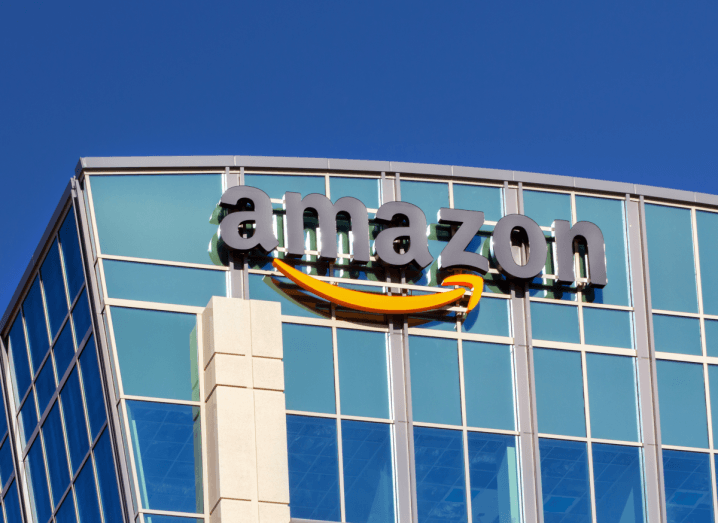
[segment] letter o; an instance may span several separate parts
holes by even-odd
[[[546,240],[543,232],[536,222],[524,215],[512,214],[499,219],[491,238],[491,253],[500,271],[508,277],[527,280],[531,279],[540,274],[546,262],[547,250]],[[529,258],[524,266],[517,264],[513,256],[511,242],[512,231],[517,228],[523,230],[528,238],[529,250]]]

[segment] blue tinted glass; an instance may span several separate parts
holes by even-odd
[[[0,481],[1,485],[5,485],[12,474],[14,469],[10,439],[8,437],[0,449]]]
[[[718,236],[718,214],[700,211],[696,211],[697,231],[701,272],[702,297],[704,313],[714,315],[718,314],[718,274],[714,269],[715,260],[718,260],[718,246],[715,240]]]
[[[379,189],[380,179],[362,178],[330,177],[330,183],[331,199],[335,203],[339,198],[349,196],[359,199],[368,208],[375,209],[379,207]]]
[[[38,416],[36,410],[35,395],[31,392],[21,409],[20,416],[22,421],[21,428],[23,439],[23,446],[27,443],[38,423]]]
[[[81,391],[77,369],[76,367],[69,376],[60,394],[63,409],[65,425],[71,459],[73,473],[76,472],[88,450],[89,444]]]
[[[99,367],[94,340],[92,337],[88,342],[83,352],[80,356],[80,363],[85,395],[87,399],[87,408],[91,432],[91,438],[94,440],[102,427],[106,418],[103,389],[99,372]]]
[[[125,262],[113,260],[104,260],[103,264],[108,296],[114,298],[205,307],[212,296],[226,296],[225,271],[217,270],[207,270],[159,265]]]
[[[4,500],[6,520],[7,523],[22,523],[22,518],[17,486],[16,488],[17,482],[14,482],[9,488]]]
[[[707,448],[708,442],[706,408],[702,365],[689,363],[658,360],[657,364],[660,418],[662,440],[663,444]]]
[[[545,349],[533,349],[533,355],[535,374],[539,432],[543,433],[585,437],[585,430],[583,385],[580,353],[576,352]]]
[[[62,504],[58,510],[56,517],[56,523],[76,523],[77,521],[75,511],[75,507],[74,498],[71,492],[70,492],[67,497],[63,500]]]
[[[84,283],[84,274],[76,225],[74,217],[74,213],[70,212],[65,219],[59,233],[59,237],[62,251],[70,297],[71,302],[75,297]]]
[[[318,315],[300,305],[274,285],[272,277],[255,274],[249,274],[249,281],[250,298],[255,300],[276,301],[281,303],[281,313],[284,315],[307,317],[315,317]],[[289,281],[284,278],[276,278],[277,281],[281,283]]]
[[[599,345],[611,347],[626,348],[633,348],[632,337],[631,312],[625,311],[613,310],[585,307],[583,308],[584,330],[584,335],[585,343],[591,345]]]
[[[650,204],[646,204],[645,208],[652,305],[654,309],[687,312],[698,312],[697,305],[695,270],[693,252],[690,210]]]
[[[89,305],[87,298],[87,292],[84,290],[75,306],[72,313],[72,318],[74,323],[76,335],[76,339],[78,346],[80,345],[91,325],[91,319]]]
[[[13,371],[14,381],[18,401],[22,399],[30,386],[32,378],[31,378],[23,324],[21,316],[18,314],[10,331],[8,339],[9,343],[10,363]]]
[[[653,324],[655,340],[655,350],[661,352],[667,352],[698,355],[702,354],[700,327],[700,320],[697,318],[691,318],[653,314]]]
[[[518,476],[518,463],[515,436],[467,432],[470,478],[473,521],[493,521],[512,523],[520,521],[520,506]]]
[[[39,373],[35,384],[39,411],[42,415],[51,400],[56,388],[55,376],[51,358],[48,358]]]
[[[386,342],[385,333],[337,329],[337,341],[341,406],[342,414],[368,417],[389,418],[389,412]]]
[[[101,253],[165,260],[208,264],[212,263],[208,249],[209,242],[217,232],[217,223],[209,223],[222,193],[221,175],[217,174],[200,175],[157,175],[91,176],[91,188]]]
[[[453,184],[454,208],[461,209],[480,211],[484,212],[485,220],[497,222],[502,216],[502,198],[501,189],[497,187],[492,187],[457,184]]]
[[[42,429],[44,440],[51,487],[52,491],[53,505],[57,505],[70,482],[70,478],[59,407],[58,403],[55,403],[44,423]]]
[[[545,521],[552,521],[591,522],[590,492],[589,485],[588,460],[585,442],[555,440],[539,438],[539,447],[541,467],[542,496]]]
[[[283,327],[284,363],[286,406],[287,410],[298,410],[325,413],[335,413],[334,369],[333,358],[332,335],[330,328],[290,324],[284,323]]]
[[[394,503],[390,425],[343,420],[342,425],[342,447],[346,520],[358,523],[367,523],[377,521],[395,522]]]
[[[462,332],[500,336],[510,336],[509,322],[508,317],[508,300],[498,299],[494,299],[483,297],[480,301],[476,308],[469,313],[462,323]]]
[[[710,396],[712,416],[712,425],[714,434],[718,434],[718,366],[709,364],[708,369],[710,389]],[[718,442],[714,441],[714,448],[718,448]]]
[[[704,328],[705,328],[706,348],[707,356],[718,357],[718,321],[704,320],[705,323]]]
[[[445,521],[456,522],[464,522],[468,520],[465,495],[466,491],[462,437],[461,431],[419,427],[414,427],[414,445],[416,480],[416,490],[418,519],[420,523]]]
[[[593,288],[587,292],[590,302],[629,306],[628,277],[628,263],[625,237],[624,206],[624,201],[582,196],[575,196],[577,221],[588,221],[597,225],[603,234],[605,249],[606,271],[609,284],[603,289]]]
[[[59,380],[63,377],[69,366],[75,354],[75,347],[73,343],[71,329],[69,323],[64,327],[53,348],[53,352],[55,356],[55,361],[57,369],[57,373]]]
[[[111,312],[122,382],[125,394],[162,398],[191,400],[193,390],[192,375],[197,366],[196,354],[192,354],[192,350],[190,342],[193,331],[196,327],[196,315],[161,311],[112,307]]]
[[[31,287],[23,304],[23,311],[26,323],[30,348],[31,361],[33,370],[37,370],[49,348],[49,343],[41,292],[38,278],[36,278]]]
[[[0,393],[0,441],[8,428],[6,416],[5,403],[4,405],[3,397],[4,395]]]
[[[105,523],[122,523],[123,519],[113,457],[113,453],[109,434],[107,429],[100,438],[94,450],[99,486]]]
[[[80,523],[93,523],[101,521],[95,481],[92,463],[92,460],[88,460],[80,472],[75,482],[75,493],[77,497],[78,510]]]
[[[411,392],[413,416],[414,421],[461,425],[461,406],[460,401],[458,348],[455,340],[414,336],[409,337],[411,383]]]
[[[709,455],[700,453],[677,451],[662,449],[667,521],[672,522],[711,523],[713,519],[711,477]]]
[[[634,358],[621,356],[587,353],[586,360],[592,437],[603,439],[638,441],[638,420],[634,362]]]
[[[245,185],[255,187],[264,191],[270,198],[277,199],[282,199],[285,192],[297,192],[304,196],[311,193],[325,194],[325,180],[323,176],[303,176],[279,175],[245,174]]]
[[[340,504],[337,435],[336,421],[331,419],[287,415],[287,426],[290,502],[290,512],[292,518],[336,521],[340,521]]]
[[[476,342],[464,341],[462,347],[463,352],[464,380],[467,424],[475,427],[514,430],[513,376],[510,346]]]
[[[592,448],[597,520],[602,523],[643,523],[645,519],[644,514],[640,448],[623,446],[593,443]]]
[[[554,220],[565,220],[571,222],[571,200],[569,194],[552,193],[527,190],[523,190],[524,214],[533,220],[541,226],[550,227]]]
[[[449,208],[449,197],[448,184],[444,183],[423,182],[415,181],[406,181],[402,180],[400,185],[401,189],[401,200],[417,206],[424,212],[428,224],[438,222],[438,212],[441,207]]]
[[[27,456],[27,461],[29,470],[31,491],[31,496],[36,516],[36,521],[47,521],[51,514],[50,500],[45,468],[43,457],[41,440],[37,438],[30,449]]]
[[[203,512],[202,469],[200,448],[201,442],[199,411],[197,407],[134,401],[126,401],[134,451],[137,477],[139,481],[143,508],[192,513]]]
[[[532,336],[534,339],[572,343],[580,343],[580,338],[578,322],[578,308],[573,306],[536,302],[532,301],[530,305]]]
[[[40,272],[44,288],[51,333],[52,338],[56,335],[68,311],[68,306],[59,252],[58,242],[54,242],[51,247],[43,263]]]

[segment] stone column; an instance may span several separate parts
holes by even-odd
[[[208,458],[208,488],[211,523],[285,523],[290,522],[286,418],[285,409],[281,315],[280,304],[273,302],[213,297],[202,314],[203,361],[206,411],[206,442]]]

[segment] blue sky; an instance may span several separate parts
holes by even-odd
[[[0,192],[0,311],[5,308],[80,156],[234,154],[374,159],[479,166],[625,181],[717,193],[718,119],[718,5],[714,2],[540,2],[214,2],[154,1],[112,3],[5,2],[0,9],[0,144],[3,188]]]

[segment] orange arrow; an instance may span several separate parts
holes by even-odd
[[[417,296],[389,296],[352,290],[318,280],[295,269],[279,259],[274,259],[273,266],[289,279],[302,288],[333,303],[350,308],[369,312],[395,314],[415,313],[438,309],[442,308],[458,300],[466,293],[466,289],[459,289],[427,295]],[[470,287],[473,291],[467,307],[467,314],[479,303],[483,288],[483,278],[479,276],[470,274],[461,274],[447,277],[442,282],[442,286],[455,285]]]

